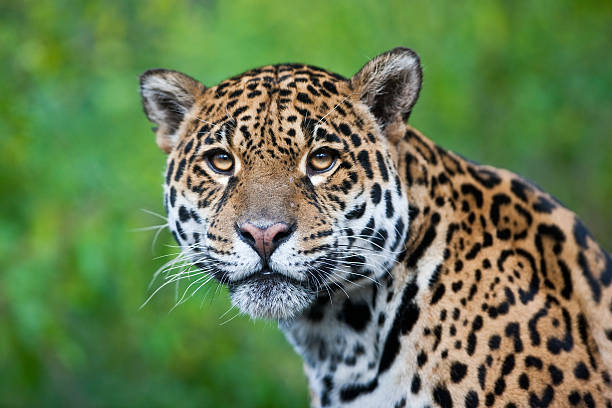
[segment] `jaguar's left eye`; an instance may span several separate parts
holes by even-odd
[[[323,148],[316,150],[310,154],[307,160],[307,171],[309,175],[322,173],[331,170],[335,163],[337,159],[338,155],[334,150],[327,148]]]

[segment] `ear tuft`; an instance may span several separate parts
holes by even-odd
[[[168,154],[176,144],[178,138],[177,131],[184,118],[185,114],[191,110],[198,96],[204,92],[205,88],[200,82],[186,75],[176,71],[161,69],[153,69],[147,71],[140,76],[140,89],[144,110],[149,120],[158,126],[154,127],[158,146]]]
[[[422,81],[422,71],[418,55],[410,49],[399,47],[376,57],[364,65],[351,79],[351,84],[354,90],[359,94],[361,101],[369,107],[383,130],[393,123],[400,120],[406,122],[418,97]]]

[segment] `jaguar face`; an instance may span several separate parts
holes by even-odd
[[[249,71],[208,89],[192,78],[174,71],[160,70],[148,71],[140,77],[145,111],[151,121],[157,124],[157,143],[168,155],[164,187],[164,201],[171,231],[187,257],[202,270],[228,286],[233,305],[254,318],[290,319],[300,314],[318,297],[349,291],[363,279],[378,280],[389,271],[402,248],[408,228],[408,207],[403,184],[397,172],[397,155],[387,134],[393,123],[406,117],[418,93],[420,70],[416,56],[409,50],[399,49],[374,59],[350,80],[314,67],[293,64],[269,66]],[[389,81],[393,87],[409,88],[412,98],[401,113],[381,104],[399,104],[388,89]]]

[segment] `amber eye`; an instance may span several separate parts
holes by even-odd
[[[326,148],[322,148],[317,150],[310,154],[307,161],[308,171],[310,174],[314,174],[321,173],[328,171],[332,168],[336,161],[337,157],[337,153],[330,149]]]
[[[228,175],[232,173],[234,165],[234,161],[231,155],[227,152],[223,150],[218,149],[211,152],[207,155],[207,160],[210,168],[214,171],[221,174]]]

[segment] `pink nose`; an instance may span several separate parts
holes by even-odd
[[[291,235],[293,231],[288,224],[281,222],[273,224],[264,228],[261,228],[249,222],[245,222],[240,226],[239,231],[241,238],[254,248],[261,258],[266,262],[267,262],[273,251]]]

